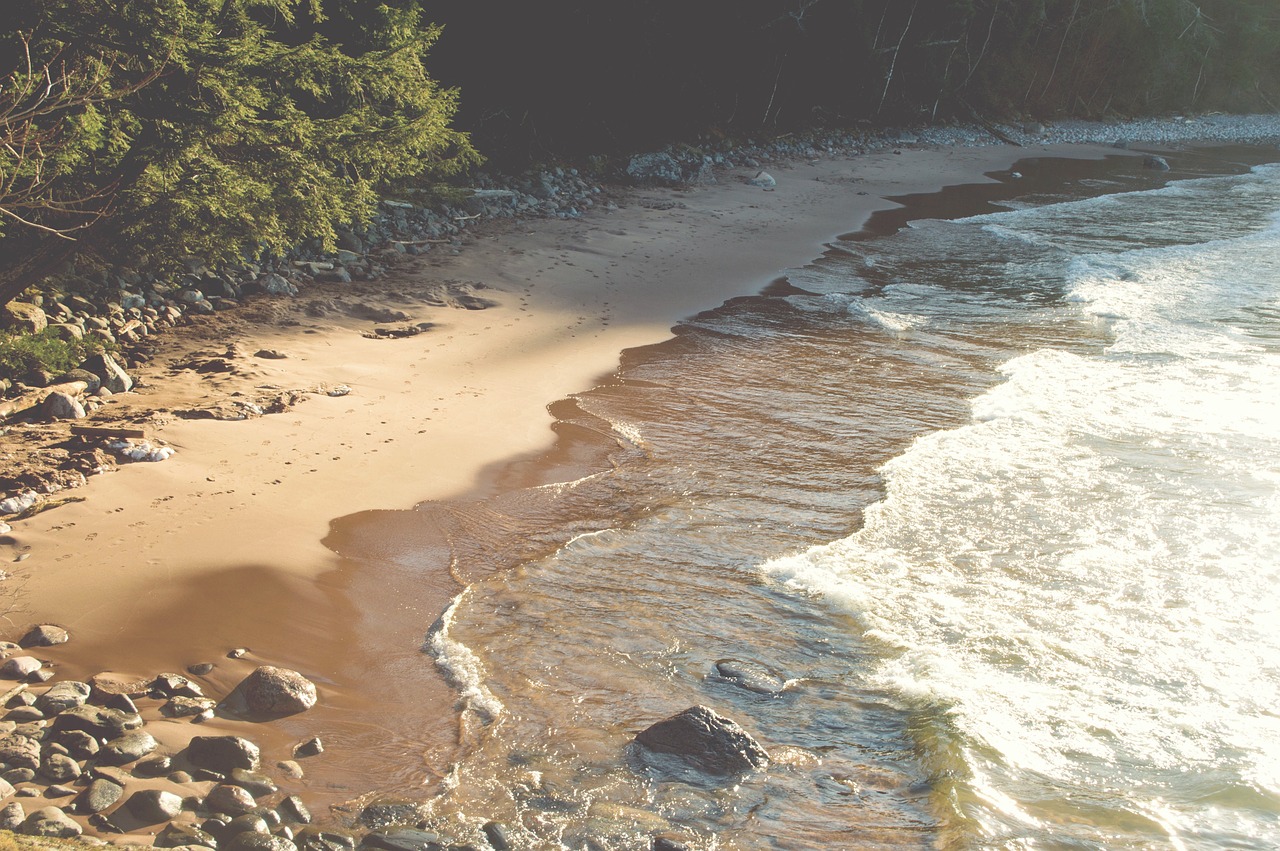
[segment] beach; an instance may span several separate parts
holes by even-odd
[[[325,739],[325,753],[306,762],[306,778],[281,785],[338,818],[369,797],[431,795],[449,775],[461,739],[457,681],[449,682],[423,650],[428,628],[476,576],[422,554],[440,546],[438,530],[414,527],[412,506],[487,497],[502,490],[515,460],[542,457],[557,446],[550,405],[593,387],[618,370],[620,353],[664,341],[676,323],[735,297],[758,294],[790,269],[809,263],[837,236],[860,230],[874,213],[898,206],[888,198],[937,192],[947,186],[1014,181],[1010,171],[1020,159],[1143,156],[1092,143],[973,147],[905,146],[854,156],[764,164],[778,185],[767,190],[747,183],[754,170],[725,170],[715,184],[682,189],[632,188],[612,211],[598,208],[576,220],[543,219],[490,223],[467,233],[460,248],[434,251],[351,293],[364,304],[403,312],[432,328],[405,339],[370,339],[368,322],[337,314],[307,315],[305,301],[339,295],[344,285],[318,285],[278,309],[296,325],[224,317],[194,334],[176,331],[152,363],[136,373],[140,388],[111,402],[118,409],[136,408],[149,433],[177,451],[164,463],[127,465],[78,491],[84,499],[15,523],[3,551],[13,559],[9,621],[14,640],[31,624],[57,623],[72,634],[67,644],[42,650],[60,679],[82,679],[106,670],[145,677],[209,661],[214,671],[200,679],[208,695],[223,695],[258,664],[294,668],[318,684],[320,704],[305,713],[263,725],[218,718],[197,726],[180,719],[150,725],[171,749],[196,734],[233,733],[261,743],[267,765],[289,757],[293,744],[315,735]],[[264,388],[318,389],[284,412],[236,422],[180,419],[162,412]],[[427,305],[419,293],[461,286],[493,306],[473,310]],[[168,365],[215,349],[236,368],[212,377]],[[591,470],[569,456],[558,469],[567,481]]]

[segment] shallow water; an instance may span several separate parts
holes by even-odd
[[[434,819],[458,833],[497,818],[528,848],[640,848],[667,832],[698,848],[1273,848],[1280,826],[1280,593],[1276,584],[1280,507],[1280,167],[1255,164],[1277,153],[1222,149],[1173,157],[1187,179],[1169,184],[1131,159],[1106,164],[1024,163],[1025,183],[933,199],[949,215],[1019,191],[998,210],[954,220],[883,218],[761,296],[739,299],[681,325],[673,341],[626,353],[614,379],[559,405],[560,454],[513,466],[496,496],[418,512],[449,546],[418,557],[448,560],[467,588],[428,634],[425,649],[452,681],[464,706],[463,754],[433,806]],[[772,754],[769,769],[725,784],[647,759],[628,743],[638,730],[697,703],[740,721]],[[767,666],[788,683],[779,695],[758,694],[710,675],[724,658]]]

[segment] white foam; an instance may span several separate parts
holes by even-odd
[[[486,687],[483,663],[467,646],[449,636],[458,608],[470,597],[469,587],[456,597],[428,631],[426,648],[449,683],[457,689],[463,710],[472,713],[484,723],[491,723],[499,718],[505,710],[504,704]]]

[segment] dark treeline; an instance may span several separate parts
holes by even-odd
[[[461,122],[487,154],[532,156],[641,148],[717,129],[729,133],[779,132],[806,126],[864,119],[895,121],[969,117],[971,109],[992,116],[1129,115],[1184,109],[1269,110],[1280,100],[1280,6],[1272,0],[724,0],[549,0],[522,3],[434,0],[426,13],[446,30],[433,55],[432,73],[463,90]]]

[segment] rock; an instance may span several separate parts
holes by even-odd
[[[229,819],[223,829],[223,837],[243,832],[262,833],[269,833],[269,826],[260,813],[245,813]]]
[[[79,764],[69,756],[57,753],[52,753],[44,761],[39,771],[41,775],[56,783],[68,781],[80,776],[81,772]]]
[[[422,820],[427,814],[423,805],[419,802],[402,800],[382,800],[366,805],[357,816],[359,823],[369,828],[374,829],[415,824]]]
[[[320,754],[324,751],[323,743],[319,737],[313,737],[293,747],[293,752],[294,756],[303,758]]]
[[[126,674],[104,671],[89,677],[89,683],[95,692],[110,696],[120,695],[135,697],[141,697],[149,691],[151,683],[150,679]]]
[[[283,820],[301,824],[310,824],[312,820],[312,815],[301,799],[295,795],[285,796],[277,806],[277,810]]]
[[[80,368],[97,375],[101,380],[101,386],[106,388],[113,393],[127,392],[133,388],[135,382],[122,367],[107,353],[101,353],[92,356],[82,363]]]
[[[128,714],[138,714],[138,710],[136,705],[128,695],[111,695],[102,703],[106,708],[115,709]]]
[[[0,501],[0,515],[16,514],[25,511],[39,501],[39,495],[34,491],[29,490]],[[3,669],[0,667],[0,676],[3,676]]]
[[[173,761],[168,755],[157,754],[138,761],[134,767],[134,772],[143,776],[157,777],[165,774],[171,770]]]
[[[298,295],[298,289],[292,282],[275,273],[269,273],[259,277],[255,282],[262,292],[273,295]]]
[[[33,304],[17,301],[12,301],[0,306],[0,326],[22,333],[31,334],[37,334],[44,330],[48,324],[47,316],[41,308]]]
[[[374,848],[386,851],[445,851],[445,841],[437,834],[416,828],[402,827],[395,827],[384,830],[376,831],[366,835],[361,844],[361,848]]]
[[[204,807],[210,811],[223,813],[234,816],[244,814],[253,810],[257,805],[255,798],[245,789],[239,786],[222,784],[216,787],[208,793],[204,801]]]
[[[97,778],[92,781],[89,786],[82,791],[73,804],[75,812],[85,814],[101,812],[113,806],[123,797],[124,791],[123,787],[116,783],[104,778]]]
[[[305,775],[303,768],[295,760],[286,760],[277,762],[276,766],[285,777],[292,779],[302,779]]]
[[[174,771],[167,775],[167,780],[172,783],[179,785],[191,783],[195,780],[189,772],[178,770],[180,771]]]
[[[100,742],[86,732],[75,730],[58,733],[54,740],[63,745],[67,750],[69,755],[78,759],[87,759],[97,754],[100,749]]]
[[[53,646],[65,643],[69,640],[69,633],[64,628],[49,624],[33,626],[19,641],[19,645],[24,648]]]
[[[265,833],[249,832],[241,832],[234,835],[219,844],[220,851],[297,851],[297,846],[291,841],[283,837]]]
[[[317,700],[316,686],[296,671],[268,666],[258,668],[236,687],[241,691],[250,713],[274,717],[295,714],[311,708]]]
[[[158,744],[154,737],[145,730],[139,729],[124,734],[109,741],[103,746],[98,756],[98,763],[102,765],[122,765],[139,759],[155,750]]]
[[[167,825],[156,837],[153,843],[154,847],[167,848],[174,848],[188,846],[198,846],[208,848],[217,848],[218,844],[213,835],[193,825],[176,823],[172,823]]]
[[[755,177],[751,178],[746,182],[750,185],[768,189],[775,188],[777,184],[776,179],[766,172],[762,170],[757,173]]]
[[[23,767],[21,768],[10,768],[0,773],[0,778],[12,785],[29,782],[35,779],[36,774],[33,769]]]
[[[104,779],[123,787],[127,786],[132,778],[130,773],[122,769],[117,767],[95,765],[89,770],[89,775],[95,779]]]
[[[18,769],[28,769],[34,772],[41,767],[41,752],[39,739],[15,733],[0,737],[0,761],[8,766],[9,770]],[[22,782],[13,780],[6,776],[9,782]]]
[[[17,656],[6,660],[0,667],[0,677],[11,679],[25,679],[41,669],[42,663],[33,657],[29,656]]]
[[[41,411],[45,417],[55,420],[72,420],[85,418],[87,414],[83,405],[75,397],[60,391],[48,393],[41,406]]]
[[[114,739],[142,726],[142,720],[139,715],[109,708],[85,705],[70,709],[57,716],[53,722],[53,729],[57,731],[70,730],[81,730],[102,739]]]
[[[167,717],[174,718],[197,716],[215,707],[217,702],[210,698],[177,696],[171,699],[161,707],[161,713]]]
[[[14,794],[15,790],[12,784],[0,777],[0,799],[6,798]]]
[[[237,767],[252,771],[257,770],[260,763],[260,754],[258,746],[245,739],[234,736],[193,737],[186,753],[188,760],[194,765],[227,775]]]
[[[709,678],[730,683],[752,692],[769,695],[777,695],[785,690],[788,682],[786,678],[764,665],[755,662],[730,659],[721,659],[714,664]]]
[[[698,770],[711,775],[732,775],[763,768],[768,764],[768,755],[758,743],[736,723],[703,706],[695,706],[648,728],[636,736],[635,742],[653,752],[675,755]]]
[[[6,714],[4,720],[16,723],[26,723],[43,720],[46,716],[43,711],[34,706],[23,705],[15,708]]]
[[[146,789],[134,793],[128,800],[125,805],[131,814],[145,824],[155,824],[173,819],[182,812],[182,800],[178,795],[159,789]]]
[[[1170,164],[1162,157],[1154,155],[1148,155],[1144,157],[1143,164],[1144,168],[1151,170],[1166,171],[1170,171]]]
[[[497,822],[491,821],[482,826],[482,830],[490,846],[496,851],[512,851],[512,845],[510,841],[505,826]]]
[[[187,678],[178,674],[166,673],[159,676],[152,682],[151,689],[166,697],[188,697],[195,698],[204,696],[202,690],[197,684],[193,683]]]
[[[81,835],[83,829],[60,808],[50,806],[38,810],[30,814],[22,823],[20,827],[20,832],[27,835],[34,836],[68,838]]]
[[[35,705],[42,710],[49,714],[56,714],[85,704],[91,692],[90,686],[86,683],[74,681],[63,681],[52,686],[42,695],[37,698]]]
[[[347,833],[310,827],[299,830],[295,836],[295,843],[301,851],[354,851],[356,844],[355,838]]]
[[[188,666],[186,670],[188,673],[194,676],[204,676],[210,673],[214,670],[214,664],[210,663],[198,663]]]
[[[278,791],[278,787],[270,778],[265,775],[242,769],[236,768],[230,773],[228,782],[244,789],[257,798],[273,794]]]
[[[0,829],[11,831],[15,831],[19,829],[26,817],[25,811],[20,802],[13,801],[1,808],[0,809]]]
[[[633,156],[626,167],[626,174],[635,182],[641,184],[658,184],[672,186],[681,185],[684,181],[684,175],[680,163],[671,155],[664,153],[650,153]]]

